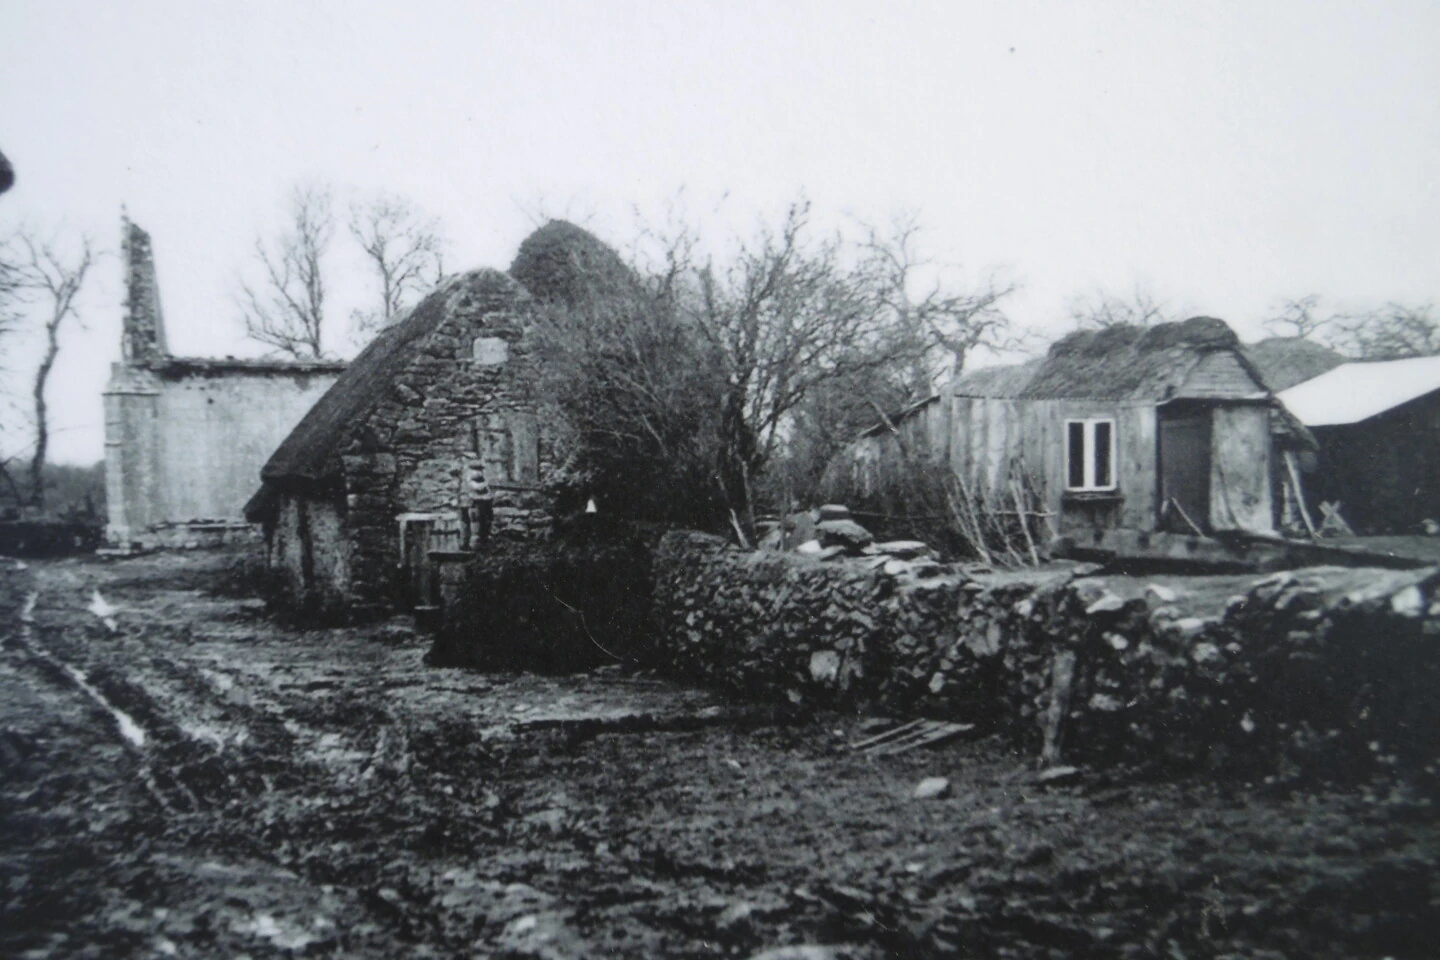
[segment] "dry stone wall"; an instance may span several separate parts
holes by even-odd
[[[1222,769],[1245,775],[1312,773],[1336,776],[1398,770],[1434,783],[1440,746],[1440,571],[1315,568],[1265,577],[1116,578],[1092,576],[1083,568],[1017,575],[968,575],[956,567],[819,560],[793,554],[742,552],[704,534],[670,533],[661,541],[654,563],[655,659],[668,670],[748,696],[769,695],[811,705],[965,721],[1007,736],[1047,762],[1119,761]]]

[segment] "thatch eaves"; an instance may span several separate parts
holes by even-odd
[[[1028,386],[1041,366],[1042,360],[1034,359],[1017,364],[988,367],[962,373],[952,380],[948,392],[951,396],[1007,399],[1019,397]]]

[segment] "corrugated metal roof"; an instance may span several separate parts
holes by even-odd
[[[1301,422],[1310,427],[1357,423],[1440,389],[1440,357],[1424,357],[1401,360],[1347,363],[1282,392],[1278,396],[1285,405]]]

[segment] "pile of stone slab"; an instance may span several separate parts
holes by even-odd
[[[901,540],[878,542],[866,528],[855,520],[846,505],[828,504],[816,509],[791,515],[770,530],[760,544],[763,549],[788,551],[823,561],[858,560],[873,568],[882,568],[891,575],[909,574],[922,577],[938,575],[943,569],[929,545],[921,541]]]

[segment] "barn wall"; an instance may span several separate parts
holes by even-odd
[[[1082,528],[1122,526],[1145,530],[1154,529],[1156,510],[1156,420],[1154,407],[1101,401],[1061,400],[1020,400],[955,397],[954,433],[951,439],[951,465],[955,473],[978,490],[986,491],[988,500],[995,505],[1008,496],[1011,482],[1022,480],[1029,489],[1043,489],[1046,509],[1061,518],[1061,528],[1072,523]],[[1065,420],[1112,416],[1116,422],[1116,470],[1120,499],[1080,503],[1065,496]]]
[[[1318,468],[1305,478],[1307,496],[1313,511],[1320,501],[1340,501],[1342,517],[1360,534],[1415,533],[1422,519],[1440,519],[1440,395],[1431,395],[1361,423],[1312,428],[1320,448]]]
[[[158,489],[160,469],[158,415],[159,382],[147,371],[116,363],[112,370],[112,377],[103,398],[105,414],[105,461],[107,524],[106,538],[109,543],[127,545],[160,518]]]
[[[1212,415],[1210,525],[1213,530],[1245,530],[1255,532],[1272,532],[1274,527],[1271,490],[1272,444],[1269,406],[1257,404],[1215,406]]]
[[[1150,405],[1084,400],[1026,400],[953,396],[919,409],[898,426],[898,434],[886,431],[861,438],[827,471],[826,495],[902,514],[910,505],[896,502],[896,491],[904,491],[903,475],[915,462],[943,464],[993,509],[1012,509],[1012,482],[1041,495],[1045,509],[1059,519],[1057,526],[1084,530],[1122,526],[1143,530],[1155,529],[1157,505],[1156,410]],[[1116,420],[1118,498],[1081,503],[1064,495],[1064,422],[1070,418],[1112,417]]]

